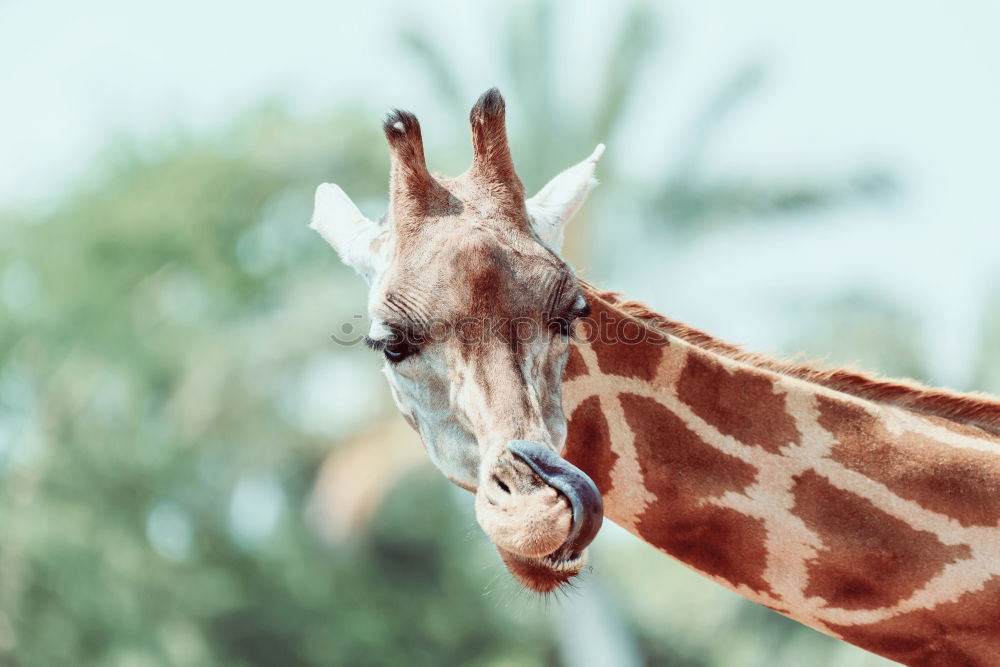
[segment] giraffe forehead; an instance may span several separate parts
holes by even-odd
[[[550,300],[566,289],[566,283],[572,278],[565,267],[540,254],[527,254],[501,243],[487,243],[475,244],[454,255],[446,273],[446,278],[454,281],[456,299],[468,309],[476,309],[483,304],[500,303],[515,310],[544,309]]]
[[[441,320],[450,321],[465,317],[534,317],[557,311],[576,299],[576,280],[567,266],[536,242],[537,248],[511,245],[491,233],[474,230],[453,229],[443,238],[434,239],[431,249],[405,248],[398,256],[393,276],[387,281],[377,310],[386,312],[390,319],[398,318],[419,324]]]
[[[528,245],[531,239],[527,210],[523,202],[512,202],[510,198],[501,196],[497,188],[472,179],[466,174],[453,178],[433,177],[435,196],[428,200],[422,213],[418,215],[406,210],[394,210],[392,214],[398,244],[402,247],[423,250],[435,236],[458,234],[458,230],[490,230],[519,245]]]

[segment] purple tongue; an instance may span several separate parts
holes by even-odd
[[[539,477],[566,497],[572,509],[573,519],[566,543],[547,558],[559,561],[574,560],[595,538],[603,522],[603,503],[599,490],[586,473],[558,456],[549,448],[539,443],[523,440],[508,441],[507,449],[526,463]]]

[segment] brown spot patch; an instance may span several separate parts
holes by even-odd
[[[502,319],[504,315],[509,315],[510,298],[506,293],[505,277],[516,274],[516,270],[506,249],[498,245],[483,242],[470,236],[465,251],[461,254],[457,254],[451,259],[455,266],[456,277],[461,280],[463,287],[461,291],[465,311],[473,311],[478,307],[487,306],[485,314]],[[501,329],[500,333],[509,333]]]
[[[619,396],[629,426],[635,433],[637,454],[646,488],[658,499],[639,516],[637,528],[644,539],[682,561],[710,575],[723,578],[735,586],[743,584],[757,591],[771,590],[762,576],[766,566],[766,530],[762,522],[732,509],[704,503],[729,491],[742,492],[756,480],[756,468],[714,448],[686,427],[682,420],[654,400],[625,392]]]
[[[676,558],[705,573],[725,579],[735,586],[743,584],[758,592],[772,592],[763,576],[767,554],[765,545],[766,529],[762,521],[729,508],[707,505],[687,511],[683,520],[677,517],[651,517],[649,509],[642,517],[639,528],[645,538],[648,531],[660,536],[657,546]]]
[[[994,577],[978,590],[965,593],[953,601],[938,605],[931,609],[923,609],[902,614],[878,623],[856,626],[830,625],[830,629],[842,636],[846,641],[888,658],[908,665],[961,666],[996,665],[1000,654],[1000,577]]]
[[[588,374],[587,366],[579,349],[577,344],[571,344],[566,365],[563,374],[563,381],[565,382]]]
[[[731,436],[743,443],[760,447],[772,453],[779,453],[780,447],[799,441],[800,435],[793,420],[786,410],[785,397],[774,392],[774,383],[760,371],[738,369],[731,371],[699,350],[691,350],[677,385],[678,398],[687,405],[700,417],[724,434]]]
[[[590,343],[597,358],[599,368],[602,373],[651,381],[657,376],[664,350],[668,344],[667,338],[662,334],[653,330],[637,318],[624,317],[599,300],[592,305],[592,312],[581,324],[578,330]]]
[[[913,501],[928,509],[953,518],[965,526],[996,526],[1000,520],[1000,456],[986,452],[952,447],[919,433],[907,432],[898,435],[889,432],[879,420],[861,407],[848,402],[820,396],[818,400],[819,424],[833,435],[837,442],[830,456],[845,466],[881,483],[900,496]]]
[[[941,571],[947,563],[970,556],[968,546],[945,546],[931,533],[914,529],[902,521],[879,509],[869,501],[853,493],[839,489],[815,472],[807,471],[796,478],[793,490],[795,501],[793,512],[822,537],[825,548],[809,565],[809,582],[804,595],[823,597],[829,607],[849,609],[873,609],[892,605],[910,596]]]
[[[567,437],[564,458],[582,470],[594,481],[602,495],[608,494],[613,486],[611,472],[619,456],[612,451],[609,427],[601,406],[600,397],[592,396],[579,404],[573,412],[568,421]]]

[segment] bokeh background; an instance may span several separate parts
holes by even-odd
[[[575,591],[542,600],[518,591],[474,522],[470,498],[431,469],[419,444],[392,408],[376,354],[334,344],[329,337],[364,311],[364,286],[307,227],[315,184],[336,181],[374,218],[384,211],[388,161],[379,119],[393,105],[412,109],[422,120],[430,167],[447,174],[463,171],[470,157],[467,109],[483,90],[497,84],[507,97],[513,153],[529,191],[605,142],[599,187],[569,230],[567,255],[587,279],[646,301],[663,313],[760,352],[812,356],[961,389],[1000,392],[1000,199],[996,182],[1000,148],[1000,4],[987,0],[803,3],[792,0],[668,2],[355,3],[290,0],[281,3],[4,0],[0,10],[0,664],[17,666],[596,665],[879,665],[885,661],[817,634],[702,579],[611,525],[592,549],[592,568]]]

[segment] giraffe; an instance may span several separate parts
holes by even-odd
[[[757,357],[580,280],[559,254],[564,226],[587,198],[603,145],[527,199],[507,146],[504,99],[492,88],[472,108],[473,162],[467,172],[453,179],[430,175],[425,165],[419,125],[412,114],[394,110],[383,123],[391,154],[389,212],[379,222],[369,221],[335,184],[318,187],[312,225],[370,284],[368,345],[383,354],[391,392],[406,421],[418,432],[432,461],[450,481],[475,494],[476,518],[515,578],[531,590],[547,593],[578,574],[605,515],[641,539],[717,583],[817,630],[907,665],[1000,665],[1000,399]]]

